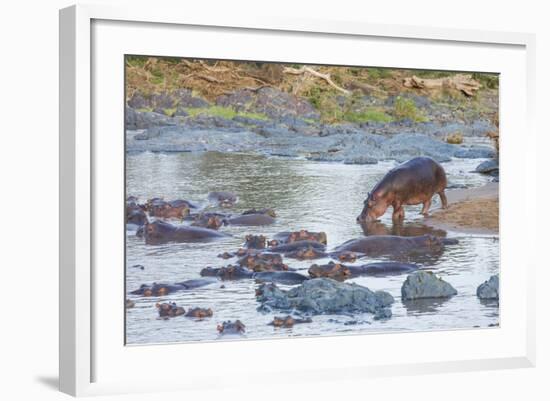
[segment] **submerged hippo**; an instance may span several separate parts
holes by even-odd
[[[240,226],[262,226],[274,224],[276,219],[267,214],[257,214],[250,213],[252,214],[244,214],[231,217],[227,218],[225,221],[226,224]]]
[[[166,318],[179,316],[185,314],[185,309],[182,307],[177,306],[176,303],[172,302],[170,303],[157,303],[156,306],[159,312],[159,317]]]
[[[208,308],[209,309],[201,308],[192,308],[184,315],[187,317],[192,317],[202,319],[208,317],[212,317],[213,313],[212,309]]]
[[[275,327],[290,328],[294,326],[296,324],[311,323],[313,319],[309,318],[302,319],[296,318],[291,317],[293,316],[288,315],[285,317],[274,317],[273,321],[267,324]]]
[[[217,329],[220,334],[243,334],[245,331],[245,325],[239,320],[234,321],[236,322],[229,321],[225,321],[217,326]]]
[[[225,267],[217,268],[208,267],[200,271],[200,275],[203,276],[217,277],[223,280],[254,279],[264,282],[275,282],[288,285],[299,284],[308,279],[308,277],[295,272],[285,271],[269,271],[255,272],[245,267],[229,265]]]
[[[238,197],[234,193],[226,191],[216,191],[208,193],[208,200],[211,202],[216,204],[221,207],[228,208],[232,207],[238,202]]]
[[[266,246],[267,239],[265,236],[261,235],[254,235],[250,234],[245,237],[245,242],[244,246],[247,248],[254,249],[264,249]]]
[[[338,263],[330,262],[328,264],[322,265],[313,264],[308,271],[309,275],[313,278],[326,277],[338,280],[342,280],[363,275],[370,275],[375,276],[407,273],[413,271],[418,270],[418,266],[414,264],[394,262],[380,262],[368,264],[360,266],[349,266]]]
[[[228,236],[214,230],[206,228],[180,225],[179,227],[163,221],[157,220],[157,221],[145,224],[143,231],[144,238],[147,244],[157,244],[169,242],[195,242],[208,241],[222,238]]]
[[[413,237],[406,237],[386,235],[379,236],[375,235],[356,239],[350,240],[335,248],[336,252],[348,251],[362,253],[368,256],[397,255],[404,255],[416,253],[429,253],[442,251],[446,241],[441,238],[431,235],[425,235]]]
[[[172,284],[158,283],[154,283],[151,285],[142,284],[139,289],[132,291],[131,294],[136,295],[141,295],[146,297],[155,296],[163,296],[179,291],[190,290],[213,284],[214,282],[218,282],[218,280],[213,278],[205,278],[201,279],[194,279],[188,280],[181,282]]]
[[[310,247],[319,250],[325,250],[325,245],[319,242],[315,241],[304,240],[302,241],[297,241],[292,243],[273,246],[267,249],[271,252],[278,253],[287,253],[296,251],[300,249],[306,249]]]
[[[257,209],[253,208],[254,209],[245,210],[247,211],[242,212],[242,215],[255,214],[264,214],[274,218],[278,217],[277,216],[274,210],[270,208]]]
[[[323,258],[329,255],[321,249],[316,248],[309,246],[305,248],[300,248],[290,252],[285,253],[284,256],[290,258],[301,260],[306,260]]]
[[[147,221],[147,216],[145,212],[145,206],[138,204],[138,198],[133,196],[129,196],[126,201],[126,224],[134,225],[139,227],[144,225]]]
[[[185,200],[181,200],[165,201],[159,198],[154,198],[147,201],[147,209],[151,217],[170,219],[171,218],[182,219],[188,216],[191,208],[197,207]]]
[[[299,273],[291,271],[265,271],[252,274],[254,275],[251,277],[259,282],[270,282],[283,284],[287,285],[291,285],[300,284],[309,279],[309,277]]]
[[[417,157],[390,170],[374,187],[364,202],[364,208],[356,220],[360,223],[374,221],[384,214],[389,206],[393,207],[392,220],[397,221],[404,219],[404,205],[416,205],[422,203],[423,207],[421,213],[427,215],[430,207],[433,195],[437,193],[440,197],[443,209],[447,207],[447,199],[444,191],[447,184],[446,174],[443,168],[431,158],[425,157]]]
[[[325,232],[310,232],[306,230],[298,230],[300,231],[288,232],[281,232],[276,234],[273,238],[280,244],[292,243],[299,241],[315,241],[327,245],[327,236]]]
[[[224,216],[219,214],[213,213],[200,213],[202,214],[195,215],[191,224],[191,226],[201,227],[210,229],[217,230],[223,225],[225,225]]]
[[[257,253],[255,254],[250,254],[241,258],[236,262],[241,266],[246,267],[256,272],[265,271],[285,271],[289,269],[287,265],[283,263],[283,259],[279,254],[269,253]]]

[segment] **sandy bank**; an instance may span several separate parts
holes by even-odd
[[[456,231],[474,234],[494,234],[498,235],[499,229],[499,183],[491,183],[482,187],[476,188],[451,190],[447,191],[447,195],[449,203],[449,208],[445,210],[439,209],[433,212],[431,216],[426,219],[426,223],[446,230]]]

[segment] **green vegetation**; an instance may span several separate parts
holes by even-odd
[[[239,111],[235,111],[232,107],[212,106],[211,107],[201,108],[185,108],[185,111],[192,117],[199,115],[216,116],[228,119],[231,119],[237,116],[260,120],[268,120],[268,118],[265,114],[249,112]]]
[[[395,101],[393,113],[394,117],[399,120],[409,119],[415,122],[424,122],[428,120],[423,113],[418,109],[413,100],[399,96],[398,96]]]
[[[390,78],[392,77],[392,70],[388,68],[366,68],[366,70],[368,74],[369,79],[373,80],[377,80],[381,79]]]
[[[492,89],[498,89],[499,85],[499,75],[497,74],[479,73],[474,73],[473,72],[472,77],[480,82],[485,88]]]

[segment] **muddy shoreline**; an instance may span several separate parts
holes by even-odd
[[[449,203],[449,208],[436,210],[425,220],[426,224],[448,231],[458,232],[470,234],[495,235],[499,234],[499,183],[490,183],[484,186],[473,188],[451,190],[447,191],[447,195]]]

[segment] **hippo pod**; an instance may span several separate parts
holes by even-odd
[[[304,240],[302,241],[297,241],[292,243],[273,246],[267,249],[271,252],[278,253],[288,253],[296,251],[302,249],[312,248],[323,251],[325,250],[325,245],[316,241]]]
[[[309,318],[302,319],[296,318],[291,317],[293,316],[288,315],[285,317],[274,317],[273,321],[267,324],[275,327],[290,328],[294,326],[296,324],[311,323],[313,319]]]
[[[217,329],[220,334],[244,334],[245,330],[245,325],[239,320],[234,321],[236,322],[229,321],[225,321],[217,326]]]
[[[335,248],[336,253],[345,251],[362,253],[368,256],[395,255],[404,255],[417,252],[430,253],[434,253],[442,251],[444,246],[444,242],[441,238],[431,235],[425,235],[413,237],[391,236],[384,235],[380,236],[373,235],[357,239],[350,240]]]
[[[238,197],[234,193],[226,191],[217,191],[208,193],[208,200],[213,203],[221,207],[228,208],[232,207],[238,202]]]
[[[186,226],[182,225],[178,226],[158,220],[154,222],[145,224],[143,232],[146,244],[158,244],[170,242],[193,242],[210,241],[226,237],[228,236],[211,229],[199,227]]]
[[[310,232],[306,230],[298,230],[300,231],[288,232],[281,232],[274,235],[273,240],[277,241],[277,245],[293,243],[299,241],[312,241],[321,243],[325,245],[327,244],[327,236],[325,232]]]
[[[267,214],[257,214],[251,213],[249,214],[244,214],[231,217],[227,218],[225,221],[228,225],[243,226],[263,226],[275,224],[276,219]]]
[[[144,284],[140,286],[140,288],[131,292],[131,294],[135,295],[139,295],[147,297],[152,296],[162,296],[179,291],[191,290],[194,289],[209,285],[217,281],[217,279],[210,278],[212,279],[194,279],[188,280],[181,282],[172,284],[156,283],[149,285]]]
[[[208,267],[202,270],[199,275],[209,277],[217,277],[223,280],[255,279],[261,282],[275,282],[288,285],[299,284],[308,279],[309,278],[299,273],[287,271],[272,271],[254,272],[245,267],[228,265],[230,266],[217,268]]]
[[[375,221],[386,212],[389,206],[393,207],[392,220],[397,221],[404,220],[404,205],[412,205],[423,204],[422,214],[427,215],[432,201],[432,197],[437,193],[440,197],[443,209],[447,207],[447,199],[444,191],[447,185],[446,173],[442,167],[432,159],[427,157],[416,157],[390,170],[374,187],[364,202],[363,210],[357,218],[357,222],[361,223]]]
[[[179,316],[185,314],[185,309],[182,307],[177,306],[176,303],[172,302],[173,303],[161,303],[163,304],[157,303],[156,306],[157,308],[159,313],[159,317],[166,318]]]
[[[322,265],[313,264],[308,270],[309,275],[314,278],[326,277],[342,281],[351,278],[363,275],[380,276],[386,275],[407,273],[413,271],[418,270],[418,266],[414,264],[394,262],[380,262],[357,266],[349,266],[338,263],[330,262],[328,264]]]
[[[181,200],[165,201],[160,198],[155,198],[148,200],[146,206],[147,210],[152,217],[163,218],[167,219],[172,218],[182,219],[188,216],[191,208],[196,208],[196,206],[190,202],[185,200]]]

